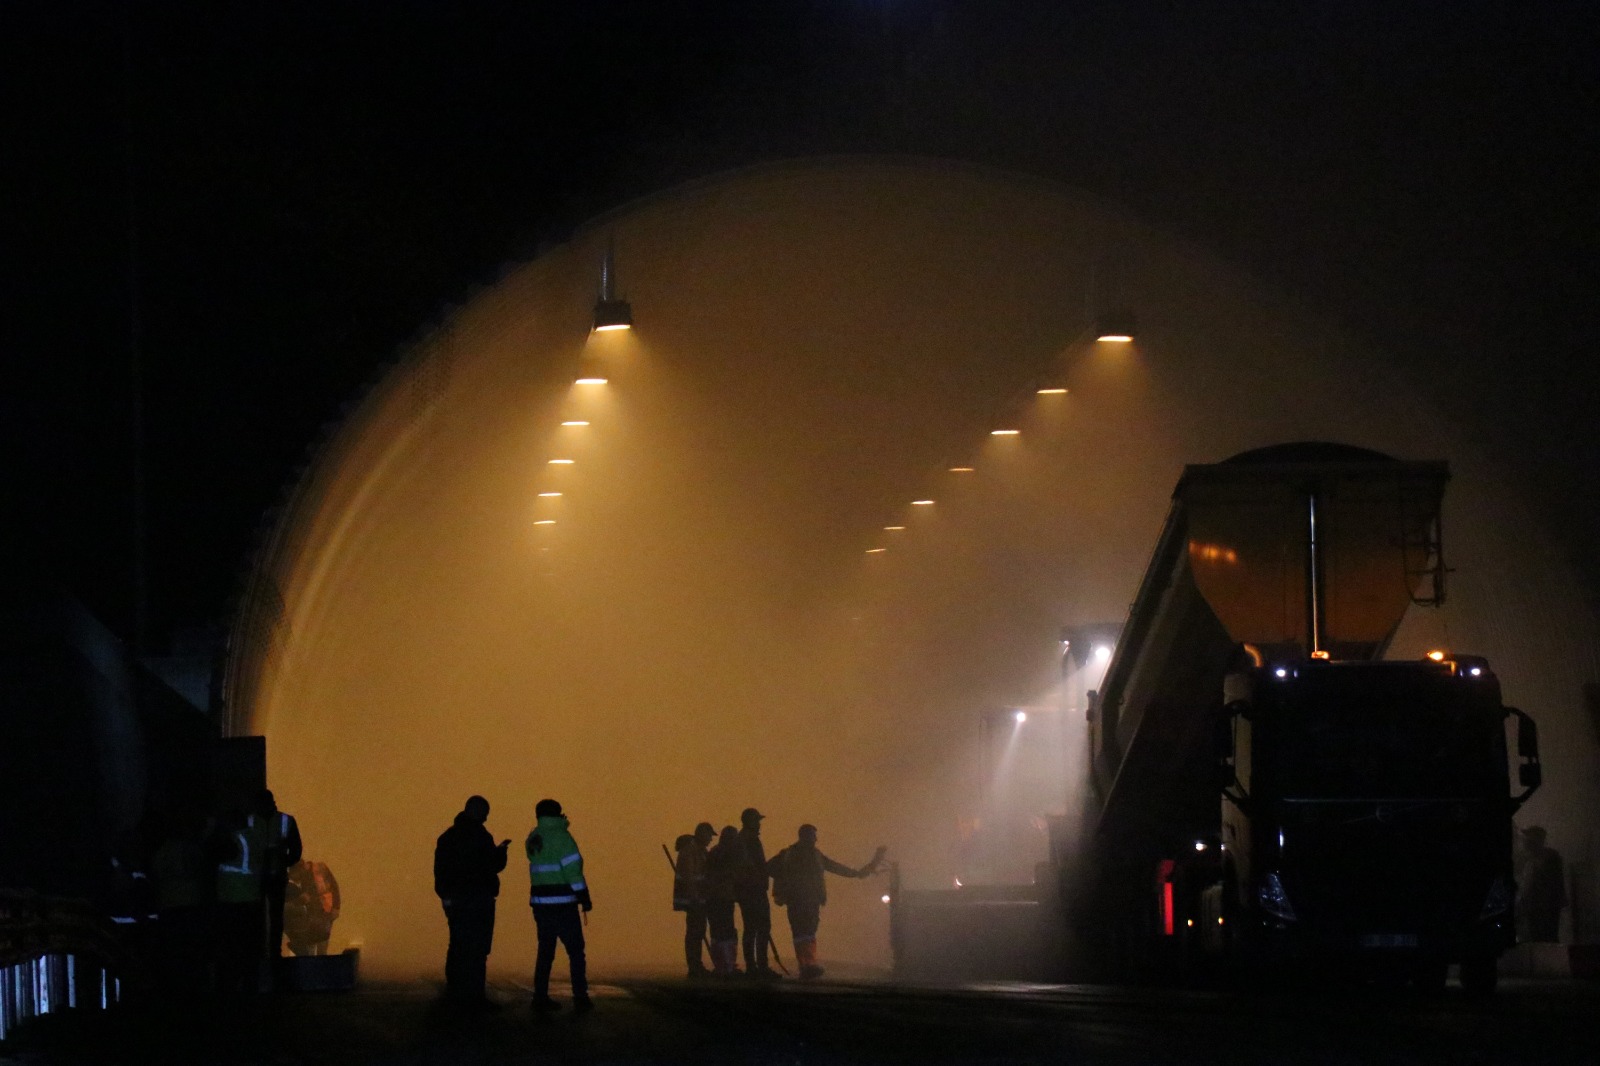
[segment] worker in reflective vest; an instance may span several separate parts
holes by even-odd
[[[270,957],[282,956],[283,918],[288,872],[302,858],[302,844],[299,830],[294,816],[278,811],[272,791],[263,789],[258,795],[255,810],[249,818],[249,825],[260,832],[263,844],[262,861],[268,927],[267,950]]]
[[[592,906],[579,849],[569,830],[569,819],[563,815],[560,803],[552,799],[542,799],[536,806],[536,823],[524,843],[530,871],[530,904],[537,930],[537,949],[532,1008],[539,1012],[559,1009],[559,1003],[549,995],[549,979],[558,942],[567,951],[575,1011],[582,1013],[592,1008],[588,993],[582,914],[589,912]]]
[[[219,987],[224,991],[249,992],[257,990],[260,962],[264,951],[266,926],[264,908],[264,833],[235,810],[225,817],[213,839],[216,854],[217,948],[216,968]]]

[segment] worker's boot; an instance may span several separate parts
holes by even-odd
[[[799,977],[804,980],[812,980],[820,977],[824,974],[824,970],[817,962],[817,947],[815,938],[809,938],[804,940],[796,941],[794,946],[799,968]]]
[[[692,941],[686,941],[685,946],[687,969],[687,975],[690,979],[705,977],[710,973],[702,960],[702,945],[699,939]]]
[[[782,980],[782,975],[772,968],[769,960],[770,934],[759,934],[756,947],[756,962],[750,972],[750,976],[764,980]]]
[[[737,959],[738,945],[737,941],[714,941],[711,947],[712,959],[715,975],[729,977],[737,974]]]

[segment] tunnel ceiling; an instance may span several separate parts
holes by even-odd
[[[1455,594],[1444,611],[1406,622],[1399,647],[1451,640],[1496,657],[1509,694],[1546,706],[1547,728],[1575,752],[1568,785],[1546,788],[1555,803],[1588,789],[1593,743],[1576,694],[1594,676],[1592,622],[1543,560],[1541,540],[1502,472],[1377,353],[1293,313],[1266,287],[1098,202],[1041,181],[924,160],[810,162],[746,171],[677,189],[617,211],[476,293],[376,383],[294,486],[261,551],[234,633],[227,684],[233,728],[267,735],[271,783],[345,887],[346,925],[381,971],[435,967],[444,945],[426,867],[431,842],[471,792],[490,797],[492,831],[521,840],[541,795],[562,800],[594,870],[597,958],[658,958],[671,938],[659,847],[703,819],[722,825],[751,803],[766,811],[772,851],[804,820],[821,826],[823,850],[849,863],[888,842],[910,877],[940,883],[976,786],[968,748],[985,709],[1059,701],[1058,627],[1122,619],[1183,466],[1290,441],[1322,440],[1453,465],[1445,522]],[[829,919],[868,962],[886,955],[876,894],[840,889]],[[609,243],[635,330],[590,333],[599,267]],[[1138,313],[1134,344],[1096,343],[1094,315],[1115,303]],[[527,931],[497,941],[497,960],[532,951]],[[514,862],[505,879],[513,901],[527,882]]]

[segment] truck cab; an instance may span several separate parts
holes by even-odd
[[[1460,963],[1463,985],[1480,992],[1493,988],[1497,957],[1514,942],[1514,884],[1511,863],[1512,813],[1540,782],[1536,732],[1529,717],[1502,704],[1498,680],[1482,658],[1440,655],[1418,661],[1264,662],[1227,677],[1217,746],[1220,822],[1216,879],[1200,891],[1199,909],[1208,949],[1251,964],[1311,960],[1318,966],[1406,972],[1425,982],[1442,981],[1446,966]],[[1510,794],[1507,723],[1515,723],[1521,795]]]

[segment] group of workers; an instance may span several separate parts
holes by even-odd
[[[741,813],[741,827],[726,826],[713,847],[714,827],[705,821],[679,839],[674,870],[673,908],[685,913],[685,956],[691,977],[744,974],[761,980],[779,977],[772,967],[770,899],[787,909],[801,979],[821,977],[816,944],[821,907],[826,903],[825,873],[855,878],[870,877],[880,866],[887,850],[881,846],[866,865],[855,869],[833,861],[817,848],[817,827],[802,824],[796,842],[768,859],[760,835],[762,813],[751,807]],[[500,1006],[487,996],[487,961],[492,949],[500,875],[506,868],[511,838],[496,841],[485,825],[491,808],[486,798],[474,794],[437,839],[434,852],[434,888],[441,901],[449,933],[445,967],[447,1000],[469,1009],[496,1010]],[[581,853],[559,801],[546,798],[535,806],[535,823],[523,842],[529,874],[529,903],[538,936],[532,1009],[543,1014],[562,1007],[550,994],[550,977],[558,947],[566,949],[575,1013],[591,1011],[583,928],[592,905]],[[734,919],[736,906],[744,926],[742,972],[738,965],[739,936]],[[705,967],[703,950],[709,945],[712,967]]]
[[[821,908],[826,902],[825,872],[858,879],[873,875],[881,864],[887,849],[880,846],[866,865],[855,869],[832,860],[817,848],[817,827],[801,824],[796,841],[768,859],[760,834],[764,814],[752,807],[741,812],[741,827],[725,826],[718,835],[710,822],[700,822],[692,833],[677,837],[672,907],[685,915],[684,952],[689,977],[745,975],[760,980],[780,977],[771,966],[771,916],[768,889],[771,884],[771,902],[786,908],[800,979],[811,981],[825,972],[818,962],[817,938]],[[740,937],[734,918],[736,906],[743,925],[742,952],[745,969],[739,969]],[[703,948],[708,948],[712,966],[705,966]]]
[[[326,864],[305,860],[299,826],[293,816],[278,810],[272,791],[261,790],[248,807],[234,807],[204,826],[200,817],[177,816],[147,863],[160,950],[156,951],[164,983],[187,987],[208,985],[227,992],[249,992],[271,983],[272,975],[263,963],[281,955],[287,923],[288,940],[295,955],[323,953],[339,908],[338,888]]]

